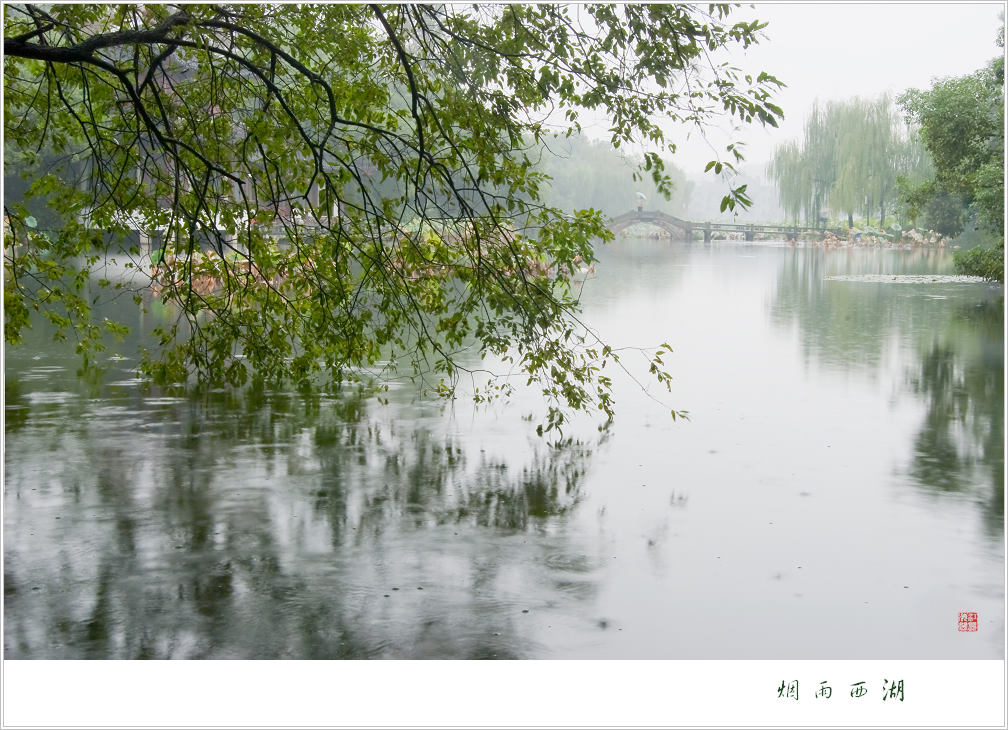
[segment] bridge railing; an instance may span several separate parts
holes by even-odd
[[[847,230],[842,228],[832,228],[824,226],[807,226],[780,224],[736,223],[714,222],[696,222],[683,220],[659,211],[636,209],[612,218],[612,223],[619,229],[635,223],[649,223],[658,225],[667,229],[670,225],[688,236],[695,232],[703,232],[707,240],[712,232],[741,232],[747,234],[747,238],[756,234],[799,234],[812,233],[822,235],[828,231],[842,237],[847,235]]]
[[[828,231],[846,234],[847,230],[841,228],[800,226],[779,224],[720,223],[706,222],[704,223],[691,223],[692,227],[696,229],[704,229],[714,231],[727,231],[740,232],[744,231],[765,232],[789,232],[820,233]]]

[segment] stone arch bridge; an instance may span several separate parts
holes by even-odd
[[[619,215],[611,221],[609,228],[615,234],[632,225],[644,223],[659,227],[668,232],[672,238],[680,240],[692,240],[696,231],[702,231],[704,242],[710,242],[714,232],[743,232],[746,241],[754,241],[756,234],[773,234],[786,236],[811,233],[823,235],[829,230],[840,237],[845,237],[847,233],[846,229],[836,229],[768,224],[691,222],[661,212],[638,209]]]

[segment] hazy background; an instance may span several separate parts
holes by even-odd
[[[887,92],[894,97],[910,88],[928,88],[936,78],[965,75],[977,70],[1004,51],[995,44],[1004,3],[930,3],[908,2],[880,3],[758,3],[737,9],[730,18],[737,21],[755,18],[769,22],[763,42],[733,56],[736,65],[747,72],[768,71],[787,85],[775,98],[786,117],[778,129],[754,125],[730,137],[727,130],[706,129],[706,140],[694,129],[669,125],[668,132],[677,144],[677,154],[671,159],[693,183],[688,213],[694,218],[717,218],[717,207],[725,188],[724,183],[702,169],[733,139],[744,140],[746,157],[742,176],[754,198],[754,208],[740,217],[758,220],[775,220],[779,211],[773,186],[763,185],[763,171],[775,148],[789,139],[801,138],[805,120],[814,102],[855,97],[874,98]],[[607,136],[605,123],[585,124],[586,134],[602,139]]]
[[[775,146],[788,139],[800,136],[806,115],[815,100],[843,99],[855,96],[876,97],[886,92],[895,96],[910,88],[926,88],[937,78],[970,74],[1003,51],[994,44],[1004,3],[759,3],[753,8],[740,9],[740,15],[769,21],[767,40],[745,52],[743,69],[750,66],[772,73],[789,86],[779,94],[779,105],[785,110],[785,121],[778,130],[755,128],[746,135],[751,162],[767,162]],[[682,163],[701,164],[702,147],[689,145],[683,148]]]

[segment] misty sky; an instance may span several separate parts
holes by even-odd
[[[747,169],[758,176],[777,145],[787,140],[800,138],[807,113],[816,99],[823,101],[855,97],[875,98],[887,91],[894,96],[909,88],[928,88],[933,78],[970,74],[1004,51],[995,44],[1003,2],[974,3],[964,2],[827,3],[823,2],[777,3],[765,2],[737,9],[731,18],[768,20],[767,39],[737,56],[735,64],[747,72],[765,70],[787,84],[776,99],[787,117],[779,129],[764,131],[760,126],[745,134]],[[689,142],[676,135],[678,150],[672,161],[692,177],[699,177],[707,160],[713,159],[711,149],[694,135]],[[714,134],[711,141],[722,151],[728,139]]]

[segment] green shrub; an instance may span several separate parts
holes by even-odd
[[[964,275],[979,276],[991,281],[1004,282],[1004,250],[1003,245],[994,247],[979,246],[963,251],[957,251],[954,256],[954,264],[956,272]]]

